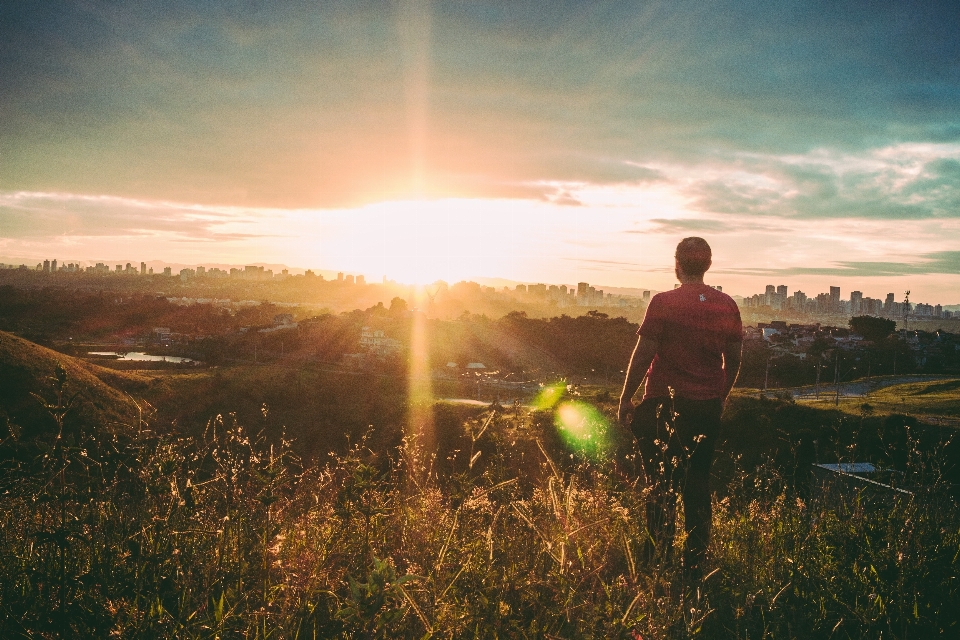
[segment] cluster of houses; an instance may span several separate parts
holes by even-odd
[[[759,323],[755,326],[745,327],[744,336],[746,341],[764,341],[768,349],[778,355],[791,355],[804,360],[808,355],[810,348],[819,337],[829,341],[830,347],[848,351],[854,351],[871,344],[861,336],[847,328],[824,326],[818,323],[812,324],[789,324],[785,321],[773,321],[769,323]],[[894,334],[911,349],[919,367],[924,367],[931,358],[942,358],[960,353],[960,335],[942,331],[907,330],[903,328]]]

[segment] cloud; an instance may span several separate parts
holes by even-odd
[[[576,263],[580,267],[592,268],[596,270],[611,271],[641,272],[648,273],[673,273],[673,268],[672,264],[668,266],[651,266],[631,261],[623,261],[603,259],[597,259],[578,257],[561,257],[562,260]]]
[[[625,232],[638,234],[655,233],[674,234],[691,232],[730,233],[740,228],[736,225],[716,220],[691,218],[677,219],[658,219],[651,219],[650,223],[655,225],[652,229],[636,230],[631,229]]]
[[[244,211],[231,208],[215,208],[164,202],[151,202],[125,198],[53,193],[0,193],[0,238],[31,239],[60,236],[102,237],[111,236],[148,236],[159,233],[174,235],[181,240],[202,241],[209,242],[270,236],[262,233],[251,234],[235,230],[236,226],[254,218],[261,217],[265,212]]]
[[[648,169],[658,163],[693,165],[712,160],[736,162],[737,153],[804,154],[820,147],[854,153],[903,141],[955,141],[960,124],[955,106],[960,95],[958,13],[948,4],[857,6],[846,3],[827,6],[752,2],[605,4],[516,2],[433,3],[423,73],[407,73],[408,53],[396,14],[374,3],[265,3],[227,10],[216,3],[169,2],[158,12],[148,3],[109,4],[93,2],[4,3],[0,8],[0,140],[0,189],[112,194],[153,199],[269,207],[340,206],[410,196],[417,167],[423,165],[427,196],[503,197],[521,183],[561,180],[609,184],[660,179]],[[771,194],[749,188],[702,184],[702,206],[717,211],[742,207],[762,212],[778,204]],[[411,111],[408,80],[423,82],[422,118]],[[881,215],[923,217],[908,201],[886,209]],[[830,206],[787,199],[804,212]]]
[[[819,150],[808,154],[783,156],[743,154],[729,158],[726,165],[713,164],[703,171],[704,177],[691,177],[682,189],[690,197],[693,209],[712,214],[745,214],[807,220],[831,218],[857,218],[881,220],[913,220],[960,217],[960,143],[933,145],[902,144],[876,148],[860,154],[841,154]],[[696,176],[696,169],[678,167],[673,171]]]
[[[766,269],[762,268],[738,268],[717,270],[717,273],[736,275],[775,276],[794,276],[805,275],[851,277],[889,277],[927,275],[960,275],[960,251],[942,251],[923,254],[917,262],[870,262],[840,261],[824,267],[797,267]]]

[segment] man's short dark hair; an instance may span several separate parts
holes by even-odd
[[[675,257],[683,272],[691,276],[701,276],[711,267],[712,253],[710,246],[703,238],[697,237],[686,237],[678,245],[676,250]]]

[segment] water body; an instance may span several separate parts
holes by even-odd
[[[125,353],[111,352],[88,352],[88,355],[104,357],[114,357],[118,360],[125,361],[158,362],[185,363],[195,362],[190,358],[175,356],[152,355],[140,352],[129,352]]]

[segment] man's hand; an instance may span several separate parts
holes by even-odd
[[[635,410],[635,406],[630,398],[621,398],[618,413],[618,420],[621,425],[626,428],[629,429],[631,425],[633,414]]]
[[[657,352],[659,345],[659,341],[651,338],[638,337],[627,371],[618,409],[618,422],[629,430],[635,408],[632,399],[642,383],[647,372]]]

